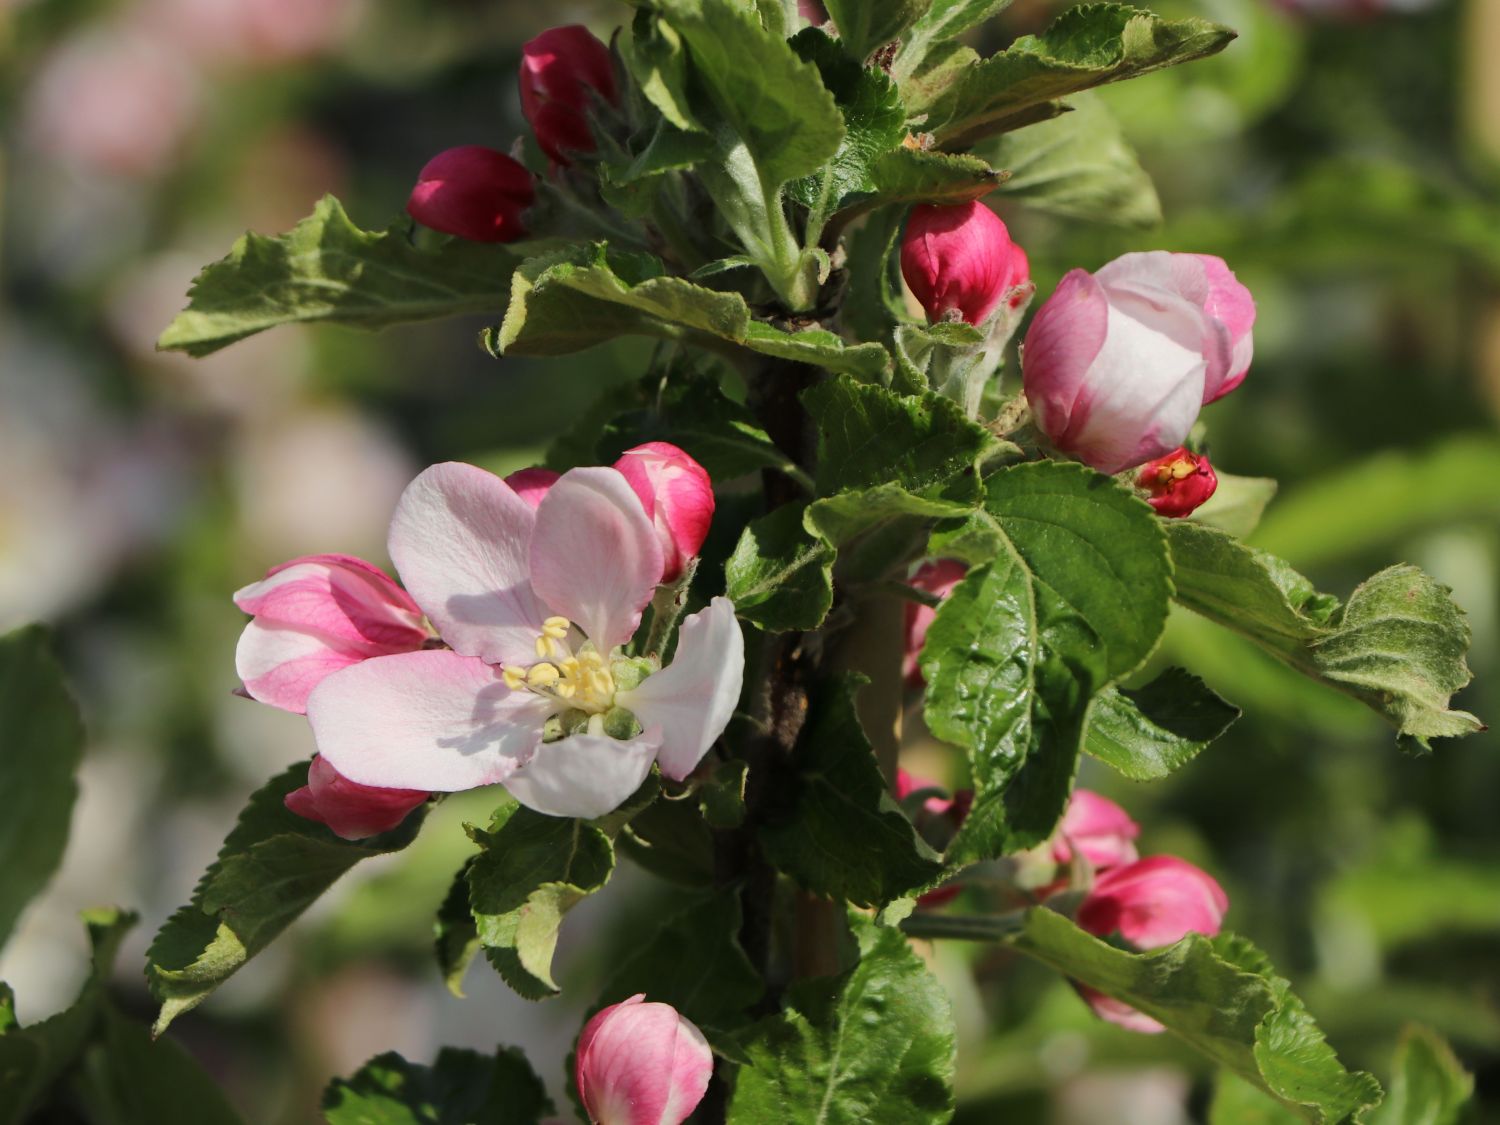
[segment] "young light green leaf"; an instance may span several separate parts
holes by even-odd
[[[53,651],[49,631],[34,624],[0,636],[0,727],[3,750],[0,754],[0,791],[12,797],[6,816],[0,822],[0,868],[6,875],[0,882],[0,946],[4,943],[23,908],[44,887],[62,859],[77,791],[75,776],[84,748],[84,731],[79,713]]]
[[[734,1029],[745,1023],[744,1012],[761,997],[766,985],[739,945],[741,909],[737,891],[731,889],[691,897],[681,911],[671,917],[615,971],[597,999],[599,1008],[644,992],[650,1001],[670,1004],[700,1027],[720,1032]]]
[[[666,122],[680,131],[702,133],[708,132],[695,115],[688,91],[688,59],[681,38],[671,26],[655,19],[645,10],[636,12],[629,35],[619,39],[621,55],[642,93],[662,115]]]
[[[1140,666],[1154,647],[1166,620],[1172,573],[1159,520],[1128,489],[1081,466],[1044,462],[1011,466],[987,477],[985,507],[964,522],[934,537],[931,552],[977,564],[939,608],[921,655],[927,685],[926,716],[933,733],[968,750],[975,787],[974,807],[948,852],[951,862],[970,862],[1036,843],[1050,834],[1066,803],[1083,738],[1087,706],[1096,692]]]
[[[867,68],[841,50],[839,44],[818,28],[807,28],[790,40],[799,57],[817,66],[823,84],[833,95],[844,121],[844,136],[835,155],[816,173],[793,182],[787,189],[788,195],[812,209],[819,217],[839,208],[847,196],[875,189],[871,168],[885,153],[900,147],[906,135],[906,112],[895,85],[882,70]],[[869,7],[861,0],[859,6]]]
[[[687,48],[700,83],[715,112],[744,143],[764,185],[772,188],[816,171],[837,152],[844,125],[833,98],[821,81],[816,67],[799,59],[785,40],[767,31],[751,9],[732,0],[649,0],[661,22],[676,31]]]
[[[744,1041],[750,1062],[739,1069],[728,1113],[729,1125],[758,1125],[774,1121],[817,1121],[832,1125],[937,1125],[952,1118],[955,1041],[948,998],[899,931],[859,922],[861,954],[858,965],[838,977],[807,980],[790,987],[787,1010],[758,1022]]]
[[[737,616],[770,631],[805,630],[819,626],[832,604],[832,567],[836,550],[824,537],[809,532],[804,524],[805,505],[789,504],[748,523],[726,566],[726,595],[734,602]]]
[[[896,40],[927,14],[934,0],[828,0],[827,9],[838,31],[840,43],[855,62],[862,63],[877,48]]]
[[[837,900],[878,907],[935,880],[943,868],[939,856],[920,839],[910,821],[890,795],[856,713],[854,698],[861,681],[847,678],[815,694],[793,755],[793,773],[788,790],[779,797],[775,813],[760,831],[761,846],[770,862],[807,890]]]
[[[491,1121],[517,1125],[536,1125],[554,1109],[544,1087],[518,1048],[502,1048],[492,1057],[470,1050],[444,1047],[431,1067],[410,1063],[393,1051],[372,1059],[351,1078],[334,1080],[324,1093],[322,1107],[329,1125],[461,1125]]]
[[[915,494],[927,495],[971,469],[1000,443],[987,429],[967,419],[958,404],[935,393],[904,397],[880,387],[860,384],[847,376],[817,384],[801,396],[819,430],[818,483],[821,495],[894,483]]]
[[[1155,188],[1110,110],[1095,94],[1084,91],[1069,99],[1070,112],[1022,130],[1006,133],[980,147],[980,156],[1009,173],[997,190],[1040,211],[1088,221],[1128,227],[1150,227],[1162,222],[1161,206]]]
[[[324,196],[311,215],[279,238],[248,233],[238,240],[227,257],[206,267],[192,284],[188,306],[162,333],[157,347],[202,356],[268,328],[288,323],[327,322],[372,329],[405,322],[493,310],[504,307],[517,257],[502,246],[453,239],[429,250],[412,244],[408,223],[400,220],[382,232],[364,231],[353,224],[336,198]]]
[[[922,65],[934,47],[956,38],[964,32],[986,21],[1010,6],[1013,0],[934,0],[903,37],[892,66],[892,73],[898,80],[906,78]]]
[[[1474,1094],[1474,1077],[1466,1071],[1442,1036],[1424,1027],[1410,1026],[1405,1031],[1395,1053],[1392,1076],[1385,1099],[1368,1117],[1369,1125],[1458,1125],[1467,1119],[1466,1113]]]
[[[1302,1125],[1306,1117],[1287,1106],[1262,1089],[1227,1069],[1221,1069],[1215,1078],[1213,1099],[1208,1111],[1208,1125]]]
[[[609,836],[590,822],[545,816],[514,803],[499,810],[488,830],[471,826],[470,835],[481,848],[468,870],[470,905],[487,958],[514,991],[527,999],[540,1000],[559,991],[551,976],[551,964],[563,915],[586,896],[602,888],[613,872],[614,852]]]
[[[1470,636],[1467,623],[1446,588],[1411,566],[1388,567],[1361,584],[1342,608],[1332,597],[1317,593],[1308,582],[1279,559],[1247,547],[1222,532],[1187,521],[1172,521],[1169,531],[1177,576],[1177,598],[1185,606],[1251,639],[1290,666],[1367,704],[1395,726],[1403,745],[1427,748],[1432,737],[1458,737],[1484,728],[1471,714],[1448,709],[1449,700],[1471,678],[1465,658]]]
[[[161,1007],[153,1032],[159,1035],[179,1014],[196,1006],[274,938],[359,860],[404,848],[414,838],[425,816],[425,806],[414,811],[400,826],[388,832],[359,841],[342,840],[324,826],[294,814],[284,806],[285,795],[307,783],[307,764],[298,762],[254,793],[213,863],[200,880],[189,904],[172,915],[158,932],[148,952],[147,979]]]
[[[951,82],[929,106],[925,126],[944,145],[959,145],[1014,127],[1031,110],[1066,95],[1216,53],[1234,39],[1234,31],[1199,19],[1165,20],[1149,12],[1122,4],[1085,4],[1065,12],[1041,36],[1023,36],[1006,50],[952,74]]]
[[[1019,930],[1008,938],[1008,943],[1078,982],[1124,1002],[1153,1018],[1204,1054],[1297,1111],[1304,1120],[1330,1125],[1347,1122],[1380,1098],[1380,1088],[1370,1075],[1346,1071],[1286,982],[1275,975],[1265,955],[1241,937],[1225,933],[1211,941],[1196,934],[1163,949],[1141,954],[1126,952],[1086,933],[1061,915],[1044,907],[1025,911]]]
[[[1170,668],[1144,687],[1129,691],[1109,687],[1099,694],[1090,712],[1084,749],[1131,780],[1144,781],[1162,779],[1183,766],[1226,730],[1242,712],[1213,692],[1203,681],[1180,668]]]

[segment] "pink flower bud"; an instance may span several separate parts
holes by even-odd
[[[233,595],[237,607],[254,617],[243,632],[236,651],[236,668],[248,694],[256,700],[296,713],[305,713],[308,695],[327,675],[369,658],[421,650],[430,636],[421,612],[409,595],[377,568],[355,557],[331,554],[302,557],[273,568],[262,581],[247,586]]]
[[[1051,844],[1052,856],[1056,863],[1065,864],[1071,862],[1076,848],[1097,871],[1135,862],[1139,856],[1133,842],[1140,832],[1139,827],[1118,804],[1087,790],[1079,788],[1074,791]]]
[[[504,478],[507,485],[534,509],[539,505],[549,489],[560,477],[560,473],[539,466],[515,471]]]
[[[1029,281],[1029,264],[1025,252],[1011,240],[1003,220],[977,200],[963,204],[947,206],[924,204],[913,207],[901,245],[901,269],[906,282],[932,322],[939,321],[955,309],[966,323],[977,325],[987,320],[1003,298]]]
[[[1217,489],[1217,478],[1207,455],[1197,455],[1180,446],[1173,451],[1142,466],[1136,478],[1136,485],[1148,493],[1148,503],[1161,515],[1174,518],[1186,517],[1209,499]]]
[[[930,844],[940,850],[946,847],[963,823],[972,807],[973,793],[972,789],[960,789],[948,799],[934,795],[926,798],[913,819],[919,834]],[[927,779],[913,775],[898,767],[895,795],[898,801],[903,802],[914,793],[942,787]],[[960,893],[961,887],[956,884],[937,888],[918,896],[919,907],[930,908],[942,905],[952,900]]]
[[[1193,931],[1211,937],[1219,932],[1229,901],[1219,884],[1203,870],[1174,856],[1155,856],[1102,872],[1079,908],[1076,921],[1080,927],[1100,938],[1117,933],[1139,951],[1170,945]],[[1135,1031],[1158,1032],[1164,1029],[1157,1021],[1114,999],[1080,985],[1079,991],[1100,1017]]]
[[[909,685],[915,686],[922,683],[919,661],[926,634],[936,615],[936,608],[910,601],[905,608],[905,653],[903,659],[903,673]],[[966,574],[967,565],[953,560],[942,559],[924,562],[907,581],[909,586],[944,599]]]
[[[669,582],[679,577],[687,561],[695,557],[708,533],[715,506],[712,482],[706,471],[687,453],[674,445],[663,442],[650,442],[626,451],[613,465],[626,479],[652,520],[663,550],[664,566],[661,582]]]
[[[703,1098],[714,1066],[710,1049],[700,1030],[668,1004],[646,1002],[642,993],[603,1009],[588,1021],[578,1039],[575,1064],[576,1089],[593,1125],[681,1125]]]
[[[615,105],[618,101],[613,60],[607,46],[579,24],[547,29],[523,46],[519,78],[522,110],[544,152],[557,164],[569,165],[568,153],[590,153],[597,147],[588,120],[592,97],[596,95]]]
[[[361,839],[391,830],[401,823],[412,810],[427,800],[430,793],[414,790],[371,787],[354,782],[344,777],[321,756],[315,756],[309,766],[308,784],[287,794],[283,802],[289,810],[302,817],[324,824],[340,837],[351,840]]]
[[[510,242],[527,234],[521,214],[533,203],[535,192],[533,178],[524,166],[504,153],[478,145],[464,145],[439,153],[423,167],[407,204],[407,213],[425,226],[475,242]]]
[[[1203,255],[1150,252],[1124,255],[1092,274],[1076,269],[1066,275],[1032,321],[1023,350],[1023,383],[1037,424],[1057,448],[1106,473],[1116,473],[1162,455],[1182,444],[1203,405],[1227,394],[1243,380],[1252,356],[1253,300],[1220,259]]]

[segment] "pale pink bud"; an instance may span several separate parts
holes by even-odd
[[[593,96],[615,104],[618,100],[613,61],[607,46],[579,24],[547,30],[523,45],[519,79],[522,112],[530,124],[540,147],[552,160],[564,165],[570,163],[568,154],[590,153],[597,147],[587,118]]]
[[[1194,932],[1212,937],[1219,932],[1228,906],[1227,896],[1213,877],[1194,865],[1173,856],[1155,856],[1101,873],[1078,910],[1077,923],[1081,928],[1101,938],[1117,933],[1133,947],[1143,951],[1169,945]],[[1164,1030],[1157,1021],[1114,999],[1080,985],[1079,992],[1100,1017],[1135,1031],[1156,1032]]]
[[[419,224],[475,242],[510,242],[527,234],[521,215],[534,201],[535,189],[532,175],[523,165],[504,153],[478,145],[465,145],[440,152],[423,167],[407,204],[407,211]]]
[[[351,556],[330,554],[302,557],[271,569],[264,580],[245,587],[233,595],[237,607],[254,617],[242,634],[236,653],[236,668],[248,694],[259,701],[296,713],[305,713],[308,695],[327,675],[368,658],[421,650],[431,635],[416,604],[405,591],[373,565]]]
[[[575,1064],[575,1078],[579,1096],[593,1125],[681,1125],[703,1098],[712,1073],[714,1060],[707,1042],[698,1028],[669,1005],[646,1001],[642,993],[605,1008],[588,1021],[578,1039]]]
[[[977,200],[962,204],[945,206],[926,204],[913,207],[901,245],[901,268],[906,283],[926,311],[930,321],[939,321],[955,310],[969,324],[978,325],[987,320],[1003,299],[1029,281],[1029,263],[1023,250],[1012,242],[1004,222],[991,210]]]
[[[284,799],[286,807],[299,816],[324,824],[338,836],[352,840],[361,839],[391,830],[401,823],[411,811],[428,799],[429,794],[423,791],[372,787],[357,783],[343,776],[321,756],[315,756],[309,766],[307,785],[288,793]]]
[[[1213,496],[1217,486],[1217,477],[1206,454],[1193,454],[1184,447],[1179,448],[1142,466],[1136,478],[1136,485],[1147,493],[1147,502],[1161,515],[1172,518],[1186,517]]]
[[[679,577],[686,563],[697,555],[708,533],[715,506],[712,482],[707,472],[686,452],[668,442],[650,442],[625,451],[613,466],[624,476],[640,500],[648,517],[652,520],[662,547],[664,562],[662,581],[669,582]]]
[[[903,659],[903,674],[908,683],[915,686],[922,682],[919,663],[927,632],[936,615],[936,609],[916,602],[908,602],[905,608],[905,651]],[[967,565],[953,560],[942,559],[924,562],[906,582],[914,588],[944,599],[967,573]]]
[[[1133,842],[1139,834],[1139,827],[1118,804],[1087,790],[1079,788],[1074,791],[1051,844],[1052,856],[1056,863],[1065,864],[1071,862],[1075,851],[1080,852],[1097,871],[1133,862],[1139,857]]]
[[[549,489],[560,477],[560,473],[539,466],[516,471],[503,478],[510,488],[534,509],[539,505]]]
[[[1161,456],[1183,444],[1203,405],[1229,392],[1243,380],[1252,356],[1253,300],[1220,259],[1204,255],[1152,252],[1123,255],[1092,275],[1080,269],[1069,272],[1032,321],[1023,349],[1023,384],[1037,424],[1057,448],[1106,473],[1116,473]]]

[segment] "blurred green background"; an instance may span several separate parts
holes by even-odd
[[[79,908],[118,902],[146,915],[120,962],[119,996],[145,1019],[150,1006],[138,969],[149,932],[187,896],[249,792],[277,768],[312,752],[304,721],[234,697],[235,590],[291,555],[338,550],[383,561],[385,521],[404,482],[426,462],[462,458],[503,470],[531,462],[603,386],[640,374],[648,351],[634,340],[562,360],[494,362],[474,345],[483,318],[367,334],[283,328],[201,361],[152,350],[198,266],[223,254],[241,229],[279,233],[334,190],[361,226],[384,226],[430,154],[460,142],[506,148],[523,130],[513,78],[519,44],[551,23],[584,22],[604,36],[629,13],[623,5],[398,0],[0,0],[0,627],[52,620],[90,722],[91,744],[65,866],[0,955],[24,1023],[64,1006],[85,970]],[[1455,703],[1484,717],[1500,716],[1500,63],[1498,0],[1157,0],[1163,14],[1203,14],[1242,31],[1225,55],[1103,92],[1155,181],[1166,223],[1129,231],[1041,215],[999,196],[994,202],[1031,256],[1042,296],[1068,267],[1095,268],[1124,249],[1167,248],[1222,254],[1257,296],[1256,361],[1244,389],[1210,411],[1212,457],[1221,471],[1278,479],[1282,490],[1254,538],[1340,596],[1381,565],[1410,560],[1452,586],[1471,617],[1475,682]],[[1121,801],[1143,825],[1142,852],[1179,852],[1215,872],[1231,894],[1229,923],[1271,952],[1350,1064],[1384,1075],[1399,1029],[1416,1019],[1445,1034],[1477,1076],[1482,1100],[1500,1101],[1500,754],[1487,734],[1408,759],[1368,711],[1305,683],[1214,627],[1187,617],[1174,622],[1164,657],[1194,669],[1247,713],[1225,738],[1167,783],[1132,786],[1097,769],[1082,780]],[[481,964],[463,1001],[445,993],[429,952],[431,915],[467,847],[459,823],[486,815],[492,794],[447,801],[411,851],[368,866],[172,1033],[220,1077],[252,1122],[311,1122],[321,1085],[386,1048],[429,1060],[439,1044],[520,1043],[559,1094],[566,1055],[603,964],[602,941],[655,911],[671,889],[632,868],[570,916],[560,957],[565,999],[536,1007],[516,998]],[[1056,977],[985,950],[947,947],[935,962],[954,993],[961,1034],[959,1122],[1173,1125],[1206,1117],[1210,1074],[1175,1043],[1100,1025]],[[1020,0],[985,32],[990,48],[1044,25],[1059,5]]]

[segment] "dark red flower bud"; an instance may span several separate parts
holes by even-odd
[[[1171,452],[1142,466],[1136,479],[1137,485],[1148,493],[1148,502],[1162,516],[1177,518],[1188,516],[1212,496],[1217,486],[1217,477],[1206,455],[1194,454],[1180,446]]]
[[[588,119],[592,91],[614,105],[618,100],[613,61],[607,46],[579,24],[546,30],[523,46],[519,81],[522,110],[544,152],[556,163],[570,164],[568,153],[591,153],[596,147]]]
[[[407,211],[415,220],[433,229],[477,242],[510,242],[526,235],[521,215],[534,201],[535,189],[532,175],[524,166],[504,153],[478,145],[465,145],[441,152],[424,166],[408,201]]]

